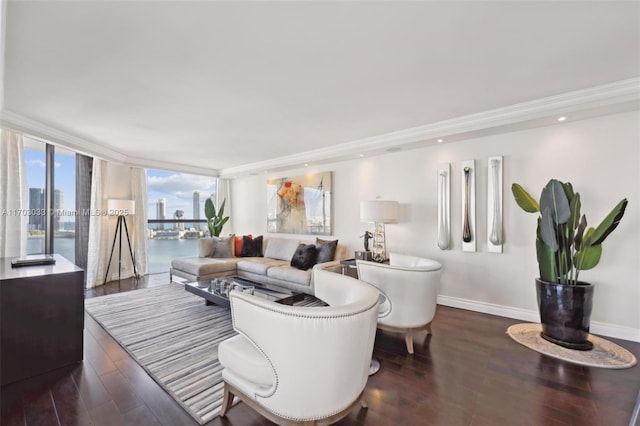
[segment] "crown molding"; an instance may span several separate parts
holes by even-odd
[[[123,163],[127,160],[126,156],[118,152],[91,141],[73,135],[7,110],[2,110],[0,117],[0,125],[17,132],[37,137],[83,154],[94,156],[108,160]]]
[[[356,157],[361,153],[382,153],[394,148],[421,147],[435,144],[438,138],[445,138],[449,141],[468,139],[485,135],[489,132],[497,133],[551,124],[545,119],[563,114],[582,114],[583,118],[609,114],[629,110],[640,109],[640,77],[628,79],[486,111],[384,134],[268,160],[220,170],[195,167],[185,164],[131,157],[104,146],[97,142],[78,137],[5,109],[0,114],[0,125],[18,132],[38,137],[78,152],[131,166],[160,169],[212,176],[231,177],[253,173],[296,167],[304,163],[342,160]]]
[[[150,168],[175,172],[215,177],[219,176],[219,170],[182,164],[155,160],[143,159],[132,157],[128,157],[124,164],[129,166],[146,168]]]
[[[0,125],[11,130],[42,139],[52,143],[77,152],[130,166],[148,168],[152,168],[211,176],[218,176],[218,170],[199,167],[176,163],[130,157],[102,145],[97,142],[78,137],[10,111],[4,110],[0,114]]]
[[[520,123],[532,123],[543,118],[576,112],[599,109],[602,115],[606,114],[607,108],[623,104],[633,105],[633,110],[640,106],[640,76],[611,83],[521,103],[411,128],[357,140],[345,143],[268,160],[220,170],[220,176],[227,177],[260,171],[281,169],[286,167],[299,166],[303,163],[323,161],[342,158],[353,158],[360,153],[398,148],[422,142],[424,146],[435,143],[435,139],[461,135],[466,139],[476,136],[473,133],[506,126],[513,130],[513,125]]]

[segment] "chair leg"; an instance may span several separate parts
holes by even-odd
[[[427,334],[432,334],[431,325],[431,323],[430,323],[426,325],[426,328]]]
[[[406,346],[409,353],[409,354],[413,354],[414,353],[413,344],[413,330],[411,329],[407,329],[405,336]]]
[[[368,406],[364,392],[363,392],[361,397],[360,400],[360,404],[362,408],[368,408]]]
[[[227,412],[228,412],[232,405],[234,397],[233,393],[231,392],[226,382],[224,384],[224,392],[223,401],[221,406],[221,410],[219,415],[224,418]]]

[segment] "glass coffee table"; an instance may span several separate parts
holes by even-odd
[[[215,304],[221,306],[230,307],[229,294],[231,290],[235,290],[244,292],[276,302],[287,305],[291,305],[304,299],[304,294],[281,287],[253,282],[236,276],[222,277],[194,282],[189,282],[185,283],[185,290],[190,292],[203,298],[206,305]]]

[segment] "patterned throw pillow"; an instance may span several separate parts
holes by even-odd
[[[335,254],[337,248],[338,240],[329,241],[316,238],[316,246],[318,254],[317,259],[317,263],[323,263],[328,262],[334,260]]]
[[[242,246],[241,257],[263,257],[262,251],[263,239],[263,235],[253,238],[245,235],[243,238],[243,242]]]
[[[297,268],[301,270],[308,270],[316,264],[317,254],[316,246],[312,244],[307,244],[301,243],[297,248],[290,262],[291,266]]]

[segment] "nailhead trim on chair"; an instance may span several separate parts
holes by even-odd
[[[373,308],[379,302],[377,301],[368,307],[359,311],[353,313],[340,315],[303,315],[284,312],[285,310],[265,307],[252,302],[252,301],[243,300],[243,301],[267,310],[280,314],[302,318],[316,319],[325,318],[337,318],[350,317],[365,313]],[[274,387],[272,392],[265,396],[254,394],[257,402],[257,397],[266,398],[273,396],[277,390],[279,382],[278,374],[269,358],[266,354],[255,341],[247,336],[244,332],[235,326],[235,315],[232,308],[232,319],[235,330],[253,344],[267,360],[276,378]],[[339,410],[333,411],[329,415],[307,419],[296,418],[280,414],[264,406],[261,407],[271,413],[282,418],[294,421],[315,421],[330,417],[346,409],[350,404]]]

